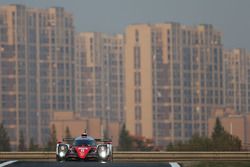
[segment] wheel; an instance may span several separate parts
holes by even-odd
[[[65,159],[63,158],[58,157],[60,156],[56,156],[56,161],[59,162],[65,161]]]

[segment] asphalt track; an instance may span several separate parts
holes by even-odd
[[[91,162],[52,162],[40,161],[42,162],[36,161],[17,161],[9,162],[11,161],[7,161],[5,162],[0,162],[0,167],[180,167],[178,164],[174,163],[133,163],[121,162],[123,163],[117,162],[109,163]]]

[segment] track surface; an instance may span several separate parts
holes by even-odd
[[[119,162],[107,163],[89,162],[46,162],[44,161],[42,162],[18,161],[11,164],[4,166],[5,167],[172,167],[174,166],[166,162],[167,163],[117,163]],[[1,163],[0,165],[1,167]]]

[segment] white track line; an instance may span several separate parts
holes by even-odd
[[[181,167],[178,163],[174,162],[172,162],[168,163],[172,166],[170,167]]]
[[[17,162],[17,160],[11,160],[13,161],[8,161],[0,164],[0,167],[3,167],[13,163]]]

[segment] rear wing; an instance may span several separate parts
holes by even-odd
[[[100,142],[107,143],[111,144],[112,143],[112,139],[95,139],[96,142]]]
[[[73,142],[74,140],[74,138],[63,138],[63,141],[68,143],[69,142]]]

